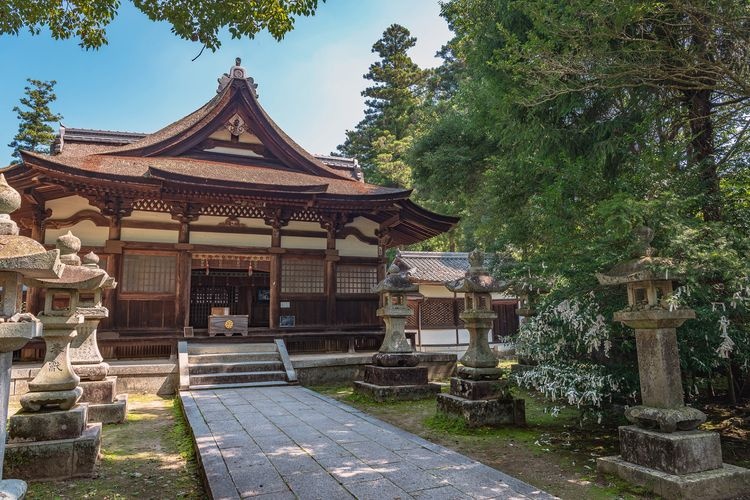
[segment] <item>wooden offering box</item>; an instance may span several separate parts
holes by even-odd
[[[248,315],[212,315],[209,316],[208,329],[209,336],[223,335],[227,336],[231,336],[238,333],[245,337],[248,332]]]

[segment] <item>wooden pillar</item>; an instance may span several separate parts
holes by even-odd
[[[335,222],[324,225],[327,232],[327,239],[325,255],[325,281],[326,303],[326,321],[328,325],[333,325],[337,323],[336,310],[336,273],[337,263],[339,259],[338,252],[336,249],[336,237],[338,226]]]
[[[111,289],[103,291],[103,304],[109,311],[109,317],[104,323],[106,328],[117,328],[117,313],[116,309],[122,277],[122,250],[121,233],[122,227],[120,215],[114,214],[109,217],[109,232],[107,241],[104,250],[107,255],[106,270],[109,275],[114,277],[119,284],[115,289]]]
[[[284,251],[281,247],[281,229],[282,225],[280,220],[277,219],[272,222],[272,236],[271,247],[269,251],[271,259],[270,264],[270,292],[269,315],[269,328],[276,329],[279,327],[281,283],[281,277],[282,255]]]
[[[178,243],[175,247],[178,252],[178,270],[176,284],[177,289],[175,319],[176,325],[182,325],[184,334],[184,327],[190,326],[190,311],[191,289],[192,256],[190,252],[191,246],[185,243]]]
[[[45,210],[43,202],[34,207],[31,228],[31,238],[39,243],[44,244],[45,238],[45,222],[52,214],[51,210],[47,209]],[[43,308],[40,303],[40,290],[35,287],[29,287],[26,296],[26,311],[35,314],[39,313]]]

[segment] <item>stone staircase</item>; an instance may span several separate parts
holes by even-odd
[[[283,340],[277,339],[272,343],[199,343],[184,341],[178,342],[178,352],[181,390],[193,390],[241,387],[288,385],[297,383],[297,377],[290,360]]]

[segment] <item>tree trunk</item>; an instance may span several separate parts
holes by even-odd
[[[700,179],[703,198],[702,207],[704,221],[720,221],[722,216],[719,179],[718,171],[714,156],[715,151],[713,122],[711,114],[712,110],[711,98],[712,90],[706,89],[686,92],[689,119],[691,134],[691,158],[700,170]]]

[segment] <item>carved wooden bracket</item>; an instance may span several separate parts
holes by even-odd
[[[46,222],[45,226],[52,229],[60,229],[73,226],[82,221],[87,220],[94,222],[94,225],[106,227],[109,225],[109,221],[107,217],[97,211],[86,209],[87,210],[82,210],[71,216],[65,219],[49,220]]]
[[[278,207],[263,207],[263,216],[264,222],[275,230],[279,230],[289,224],[290,216],[286,210]]]
[[[125,197],[109,194],[111,193],[88,194],[86,196],[90,204],[100,209],[102,214],[109,217],[113,217],[117,220],[130,216],[133,210],[134,199],[130,197]]]
[[[187,202],[172,202],[170,211],[172,219],[180,222],[181,223],[189,223],[199,219],[200,213],[201,205]]]

